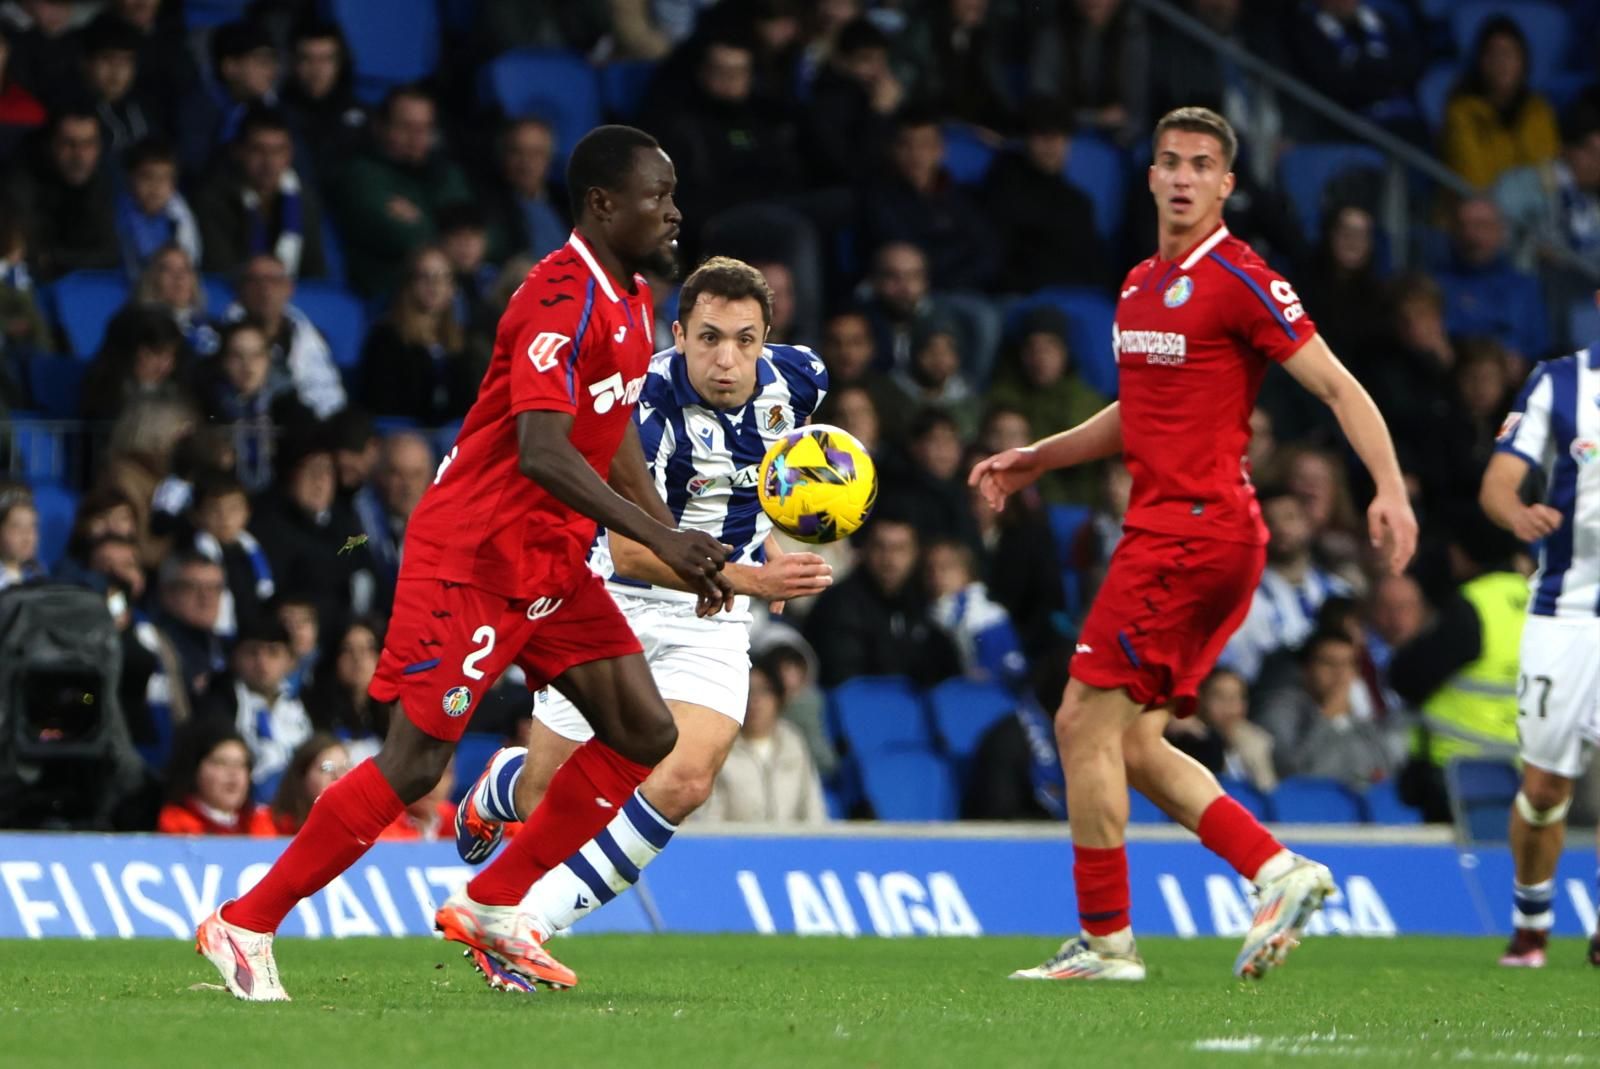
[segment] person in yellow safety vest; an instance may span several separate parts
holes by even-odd
[[[1420,808],[1428,821],[1450,821],[1450,811],[1443,770],[1450,761],[1462,757],[1516,757],[1519,649],[1528,596],[1526,573],[1515,565],[1521,545],[1474,513],[1452,525],[1452,541],[1448,548],[1451,573],[1460,585],[1440,601],[1431,627],[1395,653],[1390,670],[1390,685],[1420,716],[1412,741],[1412,758],[1401,779],[1401,797]]]

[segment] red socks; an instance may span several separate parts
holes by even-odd
[[[607,825],[650,773],[651,768],[631,761],[594,739],[580,746],[555,774],[541,803],[501,854],[467,885],[468,896],[480,905],[518,905],[535,881],[566,860]]]
[[[1105,936],[1129,927],[1130,894],[1125,846],[1098,848],[1074,844],[1074,860],[1073,873],[1081,928],[1091,936]]]
[[[224,908],[223,920],[255,932],[274,932],[288,912],[301,900],[315,893],[353,865],[404,809],[404,805],[370,758],[333,784],[314,803],[305,824],[266,875],[251,890]]]
[[[1203,845],[1229,863],[1241,876],[1253,880],[1263,865],[1284,848],[1280,842],[1235,799],[1223,794],[1210,804],[1203,813],[1196,830]]]

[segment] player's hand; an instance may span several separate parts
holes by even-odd
[[[758,570],[758,594],[770,603],[772,611],[781,613],[784,602],[796,598],[820,594],[830,586],[832,581],[832,569],[825,559],[815,553],[793,552],[770,558]]]
[[[404,197],[397,194],[390,197],[385,206],[387,214],[398,221],[408,225],[413,224],[422,219],[422,211],[416,204]]]
[[[684,581],[690,591],[700,596],[701,602],[697,609],[702,616],[732,605],[733,594],[731,581],[720,573],[733,549],[703,531],[680,529],[664,529],[664,533],[648,548]]]
[[[1002,510],[1007,496],[1032,484],[1042,474],[1037,450],[1029,446],[1010,449],[987,458],[975,465],[969,475],[969,484],[977,487],[987,504],[997,512]]]
[[[1380,492],[1368,508],[1369,536],[1373,547],[1382,551],[1391,573],[1397,575],[1402,574],[1415,552],[1418,535],[1418,524],[1406,495],[1401,492]]]
[[[722,611],[729,611],[733,609],[736,592],[731,579],[720,571],[713,578],[718,588],[715,593],[699,593],[696,608],[696,615],[703,618],[713,616]]]
[[[1524,543],[1538,542],[1558,530],[1563,522],[1562,514],[1557,510],[1545,504],[1540,503],[1522,508],[1511,517],[1511,529],[1513,534]]]

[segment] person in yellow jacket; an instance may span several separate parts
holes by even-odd
[[[1402,776],[1402,794],[1431,821],[1449,821],[1450,811],[1443,770],[1453,760],[1468,757],[1503,757],[1509,761],[1516,757],[1518,654],[1528,596],[1525,576],[1513,563],[1520,546],[1478,515],[1451,519],[1452,540],[1447,552],[1456,587],[1438,598],[1432,626],[1395,653],[1390,667],[1390,685],[1420,716],[1412,741],[1412,759]]]
[[[1488,189],[1502,173],[1516,167],[1549,162],[1559,153],[1560,141],[1555,112],[1547,100],[1529,87],[1529,54],[1527,42],[1517,24],[1506,16],[1487,19],[1475,42],[1472,62],[1448,102],[1444,118],[1441,151],[1446,163],[1477,189]]]

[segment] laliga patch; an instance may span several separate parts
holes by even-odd
[[[472,700],[472,695],[469,689],[463,686],[458,686],[451,689],[444,694],[442,702],[443,711],[448,716],[453,718],[463,716],[470,707]]]
[[[1496,441],[1504,441],[1510,437],[1522,420],[1523,414],[1519,412],[1511,412],[1505,418],[1496,435]]]
[[[1163,295],[1163,303],[1168,309],[1176,308],[1187,302],[1194,293],[1194,283],[1190,276],[1185,275],[1179,278],[1168,287]]]
[[[1575,462],[1582,466],[1590,464],[1600,459],[1600,443],[1593,439],[1573,439],[1570,448],[1570,453]]]

